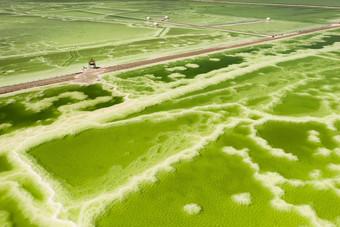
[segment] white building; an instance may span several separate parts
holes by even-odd
[[[148,17],[145,19],[150,20],[151,20],[151,17]]]
[[[267,16],[266,21],[271,21],[271,19],[272,18],[268,17]]]
[[[169,16],[165,16],[164,19],[169,20]]]
[[[156,22],[152,25],[154,26],[158,26],[160,25]]]

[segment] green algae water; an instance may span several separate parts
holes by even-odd
[[[121,103],[123,100],[123,96],[113,96],[112,91],[104,89],[101,85],[96,84],[88,86],[72,85],[46,89],[39,92],[29,92],[18,95],[12,98],[0,98],[1,103],[0,106],[0,124],[5,127],[0,127],[0,134],[8,133],[20,128],[29,127],[35,125],[48,125],[54,122],[61,116],[62,112],[61,108],[67,106],[77,103],[84,102],[84,107],[78,109],[81,111],[92,111]],[[110,99],[100,101],[91,105],[91,101],[93,101],[101,97],[106,97]],[[90,105],[86,105],[88,102]]]
[[[239,48],[103,75],[95,84],[61,83],[0,96],[0,226],[86,226],[283,226],[340,226],[340,66],[340,29],[335,27],[330,30]],[[270,34],[277,34],[334,23],[340,15],[339,9],[283,6],[248,5],[204,2],[164,1],[106,1],[88,2],[44,1],[5,2],[0,0],[0,32],[0,85],[44,77],[72,70],[87,62],[89,56],[94,57],[99,64],[108,65],[158,57],[204,48],[243,42],[261,38],[257,36],[210,29],[175,26],[154,27],[145,20],[146,15],[159,20],[168,14],[173,22],[225,27],[225,24],[272,18],[271,22],[233,25],[230,29]],[[48,28],[50,33],[42,36],[42,30]],[[336,5],[330,0],[323,4]]]
[[[201,153],[202,155],[192,161],[175,165],[176,171],[170,175],[162,173],[157,176],[159,180],[156,184],[146,185],[140,192],[133,195],[122,202],[115,203],[112,208],[98,220],[97,226],[124,225],[133,225],[138,222],[140,226],[156,225],[161,222],[166,226],[181,226],[210,225],[215,226],[219,225],[242,226],[269,226],[267,220],[269,219],[277,226],[303,225],[308,223],[306,219],[300,217],[294,212],[280,212],[270,206],[270,201],[272,199],[272,194],[252,177],[254,173],[252,169],[244,163],[241,157],[235,156],[229,156],[220,151],[223,147],[224,140],[223,135],[214,146],[209,146]],[[232,199],[232,195],[245,192],[250,193],[252,200],[249,206],[235,203]],[[186,213],[183,209],[185,205],[192,203],[198,204],[202,209],[201,213],[197,215],[191,215]]]
[[[92,188],[93,186],[97,190],[105,185],[94,185],[91,182],[98,180],[98,178],[108,174],[111,179],[109,185],[120,184],[130,176],[133,176],[135,171],[140,172],[148,166],[155,164],[166,157],[171,156],[177,150],[181,150],[191,146],[196,141],[194,137],[188,134],[197,131],[195,134],[200,134],[199,130],[205,131],[209,130],[205,124],[208,120],[209,116],[194,114],[190,114],[174,119],[164,120],[160,119],[155,122],[151,119],[146,119],[141,122],[133,122],[130,124],[119,125],[104,129],[93,129],[86,131],[74,136],[70,136],[44,144],[36,148],[30,153],[40,163],[55,176],[59,177],[73,187],[71,190],[80,189],[83,193],[87,187]]]

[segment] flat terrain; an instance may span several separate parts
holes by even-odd
[[[231,4],[203,2],[165,1],[117,1],[113,2],[104,1],[95,5],[91,2],[78,3],[61,1],[32,4],[28,1],[20,3],[0,1],[0,34],[0,86],[10,85],[78,72],[86,65],[89,58],[93,57],[101,67],[116,65],[214,47],[225,46],[255,40],[262,36],[266,36],[289,33],[328,25],[338,22],[339,14],[339,9],[253,5]],[[153,22],[146,22],[147,15],[156,20],[161,20],[166,15],[171,16],[170,22],[194,25],[197,27],[167,25],[162,23],[160,27],[152,27]],[[251,27],[247,24],[230,27],[217,26],[229,23],[238,23],[247,21],[262,20],[268,17],[272,18],[271,23],[255,24]],[[217,29],[211,29],[198,26],[212,26]]]
[[[4,85],[20,83],[24,86],[45,85],[25,82],[41,79],[46,85],[4,94],[0,98],[0,226],[222,226],[340,226],[340,78],[340,28],[318,30],[336,23],[340,14],[338,9],[309,7],[256,5],[177,1],[147,1],[47,2],[1,2],[1,24],[1,77]],[[55,81],[57,75],[62,80],[80,76],[79,69],[91,57],[95,58],[100,68],[94,73],[102,77],[93,84]],[[154,21],[145,21],[146,15],[159,22],[167,14],[171,20],[153,28]],[[275,38],[243,33],[275,34]],[[241,33],[214,29],[214,27],[235,30]],[[269,23],[261,21],[269,16],[273,19]],[[49,28],[51,32],[44,36],[43,30]],[[297,0],[290,3],[302,4]]]
[[[221,0],[221,2],[232,3],[239,3],[254,4],[275,4],[290,5],[294,7],[298,5],[307,6],[314,6],[325,7],[340,6],[340,4],[338,0],[325,0],[321,1],[317,0],[310,0],[307,2],[304,0],[279,0],[275,1],[275,3],[271,0],[246,0],[248,1],[238,0],[231,1],[225,0]],[[212,0],[210,1],[215,1],[213,0]]]
[[[279,36],[270,36],[270,38],[260,39],[253,41],[236,44],[232,45],[206,49],[174,55],[147,60],[140,61],[136,62],[113,66],[104,67],[98,69],[88,70],[84,72],[75,73],[62,76],[55,77],[34,81],[0,87],[0,94],[3,94],[35,87],[44,86],[57,83],[68,81],[79,81],[85,83],[90,82],[94,82],[88,78],[92,77],[97,78],[101,75],[106,73],[118,71],[131,69],[132,68],[145,66],[150,64],[154,64],[162,62],[167,61],[199,55],[223,50],[242,47],[256,44],[268,42],[279,39],[292,37],[324,30],[335,29],[340,26],[336,24],[329,26],[305,30],[293,33],[284,34]],[[183,24],[183,26],[194,26],[187,24]]]
[[[275,2],[277,3],[273,3],[270,1],[263,1],[265,2],[256,1],[252,2],[252,1],[229,1],[205,0],[189,0],[192,1],[210,2],[221,3],[240,4],[257,5],[282,6],[301,7],[306,7],[325,8],[340,8],[340,6],[336,6],[324,5],[322,3],[318,2],[317,4],[313,5],[313,3],[309,3],[303,2],[300,4],[297,3],[293,4],[289,4],[289,0],[285,3],[281,3]],[[332,4],[338,5],[334,2]]]

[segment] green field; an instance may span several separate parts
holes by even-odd
[[[106,74],[93,84],[62,83],[0,95],[0,226],[149,226],[340,226],[340,28],[329,30],[157,64]],[[88,57],[94,57],[100,65],[109,65],[258,39],[262,36],[224,32],[206,28],[172,27],[153,28],[145,17],[161,18],[168,14],[172,21],[201,25],[214,25],[236,30],[272,34],[281,34],[301,29],[323,26],[340,17],[340,10],[334,9],[175,1],[71,1],[37,1],[7,2],[0,0],[0,43],[0,84],[9,84],[33,79],[50,77],[73,71],[87,63]],[[272,21],[249,24],[225,26],[229,23],[262,19],[271,16]],[[335,5],[334,1],[328,0],[324,4]]]

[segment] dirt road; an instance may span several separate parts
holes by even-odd
[[[87,71],[86,74],[81,72],[77,73],[69,74],[62,76],[56,77],[35,81],[12,85],[0,87],[0,94],[3,94],[26,89],[36,87],[59,83],[73,80],[77,77],[85,76],[97,76],[112,72],[130,69],[134,68],[163,62],[173,60],[189,57],[225,50],[253,45],[281,39],[311,33],[330,29],[339,28],[340,25],[335,25],[331,26],[328,26],[306,30],[299,32],[283,35],[282,36],[268,37],[252,41],[236,44],[206,49],[179,54],[162,57],[157,58],[118,65],[100,68],[92,71]]]
[[[214,26],[197,25],[184,23],[174,22],[170,21],[156,20],[150,20],[153,21],[166,24],[171,24],[179,26],[192,27],[202,28],[218,30],[231,32],[236,33],[251,35],[254,35],[267,37],[271,37],[271,35],[259,33],[249,32],[244,31],[240,31],[229,29],[222,28]]]
[[[220,24],[212,25],[209,27],[214,27],[227,26],[231,26],[243,24],[250,24],[255,23],[266,22],[266,20],[256,20],[254,21],[248,21],[238,22],[232,23]]]
[[[227,1],[209,0],[183,0],[181,1],[186,1],[203,2],[212,2],[219,3],[236,4],[243,4],[258,5],[262,5],[279,6],[286,6],[301,7],[305,7],[322,8],[333,8],[340,9],[340,6],[333,6],[317,5],[299,4],[293,4],[275,3],[269,3],[251,2],[245,2]]]

